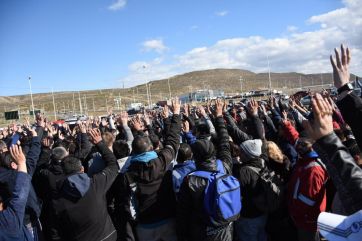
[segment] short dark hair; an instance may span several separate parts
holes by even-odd
[[[4,182],[0,182],[0,203],[6,204],[7,201],[11,198],[11,194],[8,183]]]
[[[145,136],[137,135],[134,139],[132,143],[132,150],[134,154],[139,154],[152,150],[153,145],[149,137],[147,136]]]
[[[178,163],[182,163],[186,161],[191,159],[193,154],[191,148],[189,144],[185,143],[181,143],[178,151],[177,160]]]
[[[130,155],[130,150],[129,146],[127,142],[123,140],[118,140],[113,143],[113,152],[117,159],[120,159],[126,157]]]
[[[15,162],[11,156],[10,152],[5,152],[0,155],[0,167],[6,168],[7,169],[11,169],[11,162]]]
[[[82,168],[82,164],[80,160],[79,159],[72,156],[69,156],[64,159],[62,165],[63,163],[63,169],[64,173],[68,175],[68,174],[72,174],[80,172]]]
[[[152,135],[149,135],[149,138],[151,142],[154,149],[157,149],[160,145],[160,140],[158,136],[154,134],[150,134]]]

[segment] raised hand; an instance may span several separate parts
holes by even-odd
[[[183,123],[182,121],[182,130],[184,133],[188,133],[190,130],[189,126],[189,122],[188,121],[184,121]]]
[[[143,131],[142,122],[141,124],[141,120],[138,116],[133,118],[132,118],[131,122],[133,127],[136,131]]]
[[[91,137],[91,141],[93,144],[97,144],[102,141],[101,133],[99,129],[97,127],[96,129],[92,129],[88,132],[90,137]]]
[[[18,166],[18,171],[25,172],[26,174],[27,170],[26,163],[26,158],[22,150],[21,146],[13,145],[10,148],[10,153],[12,157]]]
[[[122,111],[120,115],[117,120],[117,122],[122,124],[123,126],[127,126],[128,124],[128,113],[126,111]]]
[[[165,105],[162,110],[161,115],[162,118],[165,119],[169,117],[169,107],[166,105]]]
[[[185,103],[184,106],[184,115],[188,117],[189,115],[189,105]]]
[[[215,113],[216,117],[221,117],[223,116],[223,112],[225,104],[225,102],[224,101],[220,99],[216,99],[215,106]]]
[[[248,104],[247,107],[247,109],[250,115],[255,116],[259,115],[258,114],[258,110],[259,104],[253,99],[251,99]]]
[[[145,111],[143,117],[144,122],[146,126],[150,125],[151,123],[148,113]]]
[[[333,74],[334,84],[337,89],[348,83],[349,83],[350,76],[349,69],[349,65],[351,58],[349,47],[345,48],[342,43],[341,48],[341,58],[337,49],[336,48],[334,49],[335,53],[335,60],[331,54],[330,56],[330,60],[333,70]]]
[[[205,110],[203,106],[201,104],[199,107],[198,105],[198,110],[201,115],[201,116],[206,117],[207,115]]]
[[[171,100],[173,114],[178,115],[180,114],[180,109],[181,105],[178,97],[175,98]]]
[[[308,120],[303,121],[303,126],[307,132],[310,137],[315,140],[317,140],[333,132],[333,128],[332,119],[333,109],[332,107],[327,100],[324,99],[321,95],[317,93],[312,99],[312,108],[314,117],[312,121],[308,121]]]

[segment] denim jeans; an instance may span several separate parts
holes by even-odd
[[[240,241],[267,241],[267,237],[265,229],[267,219],[267,215],[263,215],[255,218],[245,218],[241,217],[234,223],[234,227],[237,240]]]

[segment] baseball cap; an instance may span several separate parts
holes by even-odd
[[[330,241],[358,241],[362,240],[362,210],[361,210],[349,216],[345,216],[324,212],[321,213],[318,218],[318,225],[319,231],[323,237]]]

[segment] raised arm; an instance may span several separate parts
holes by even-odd
[[[353,158],[349,153],[347,149],[341,142],[333,131],[332,118],[332,108],[329,103],[322,98],[318,93],[312,100],[312,105],[314,116],[314,122],[305,121],[304,126],[307,131],[309,136],[317,141],[313,148],[319,153],[322,160],[326,165],[328,173],[339,193],[342,204],[348,215],[356,212],[362,209],[362,171],[355,162]]]
[[[215,122],[218,139],[217,154],[218,158],[224,163],[224,166],[227,171],[227,173],[232,174],[232,159],[230,150],[229,139],[228,133],[225,125],[223,117],[223,113],[224,105],[226,105],[226,103],[221,101],[222,100],[218,99],[216,101],[216,117]]]
[[[28,172],[28,174],[32,177],[34,173],[37,166],[37,163],[39,159],[41,151],[41,147],[40,138],[35,130],[32,130],[32,136],[31,145],[29,150],[27,154],[26,161]]]
[[[118,173],[117,159],[114,155],[102,140],[101,134],[99,129],[94,129],[89,131],[93,144],[96,145],[105,163],[105,167],[101,172],[96,174],[93,176],[93,180],[96,190],[99,192],[105,193],[109,189],[116,177]]]

